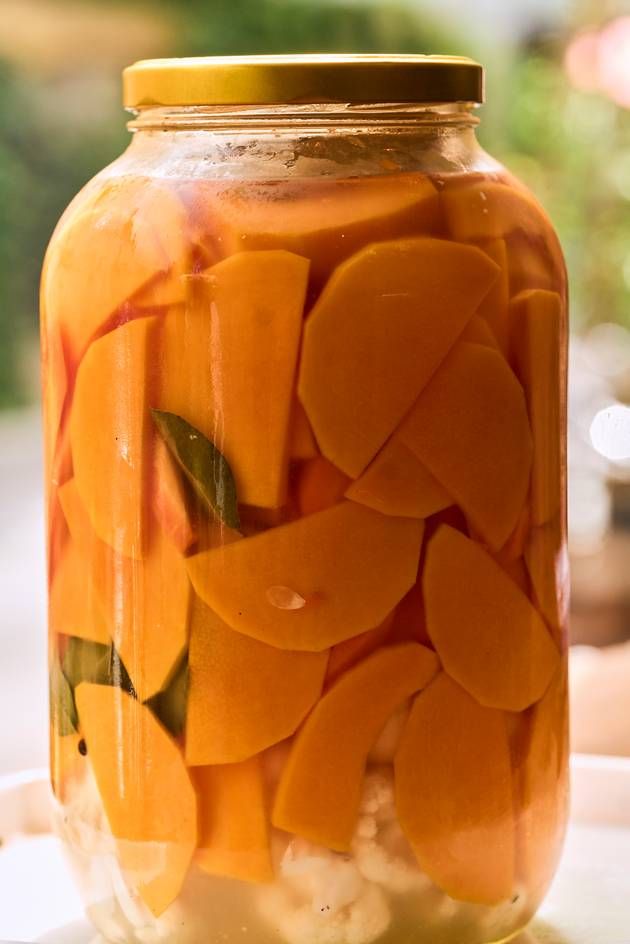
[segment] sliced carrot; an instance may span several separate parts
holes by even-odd
[[[414,643],[382,648],[344,674],[315,707],[295,740],[276,793],[272,817],[273,824],[277,827],[338,851],[348,851],[356,821],[367,756],[389,716],[407,698],[429,683],[439,668],[434,653]]]
[[[510,283],[509,262],[507,247],[504,239],[499,238],[482,241],[478,244],[499,268],[500,274],[491,289],[481,303],[478,309],[478,316],[486,322],[490,328],[500,350],[506,355],[509,350],[509,325],[508,308],[511,287]]]
[[[297,498],[299,510],[302,515],[308,515],[328,508],[342,500],[346,489],[351,480],[324,457],[319,456],[304,463],[298,473],[297,488]]]
[[[199,830],[199,846],[195,861],[203,871],[247,882],[269,882],[274,878],[270,849],[263,776],[260,758],[254,757],[242,763],[200,767],[194,769],[192,776],[198,792],[200,821]]]
[[[460,506],[490,547],[496,550],[503,545],[514,528],[527,494],[532,457],[532,444],[523,390],[502,356],[489,348],[476,344],[462,343],[452,351],[420,396],[399,430],[400,439],[420,460]]]
[[[281,190],[275,185],[248,185],[242,188],[211,188],[208,197],[209,229],[225,254],[251,249],[287,249],[312,260],[312,277],[319,286],[340,262],[367,244],[411,232],[432,232],[437,224],[439,204],[436,188],[427,177],[417,174],[358,178],[319,185],[309,194],[302,183],[299,188]]]
[[[385,514],[407,517],[425,518],[452,504],[452,499],[413,453],[394,435],[385,445],[360,477],[349,486],[345,493],[347,498]]]
[[[53,576],[49,601],[49,629],[54,633],[77,637],[108,645],[111,640],[101,602],[90,579],[90,564],[81,551],[79,546],[70,540],[67,544]]]
[[[415,641],[429,647],[433,648],[426,626],[426,616],[423,597],[421,574],[423,563],[421,560],[418,577],[415,583],[399,603],[394,613],[393,622],[389,637],[390,642],[400,642]]]
[[[526,885],[535,905],[541,900],[549,885],[556,869],[563,843],[568,811],[568,704],[566,664],[562,664],[543,699],[531,710],[523,758],[516,772],[519,791],[517,826],[517,861],[521,879]]]
[[[486,320],[478,314],[469,321],[461,335],[461,340],[473,343],[481,344],[495,350],[499,350],[499,345],[495,334]]]
[[[516,369],[525,391],[534,444],[534,455],[531,486],[531,512],[533,525],[541,525],[553,518],[560,510],[562,489],[561,472],[561,456],[563,449],[563,432],[560,421],[566,410],[566,392],[562,386],[562,361],[566,356],[563,349],[562,301],[557,293],[539,290],[520,293],[511,303],[512,342]]]
[[[299,400],[295,399],[293,403],[290,425],[289,440],[289,452],[290,458],[295,460],[315,458],[318,454],[317,444],[304,409]]]
[[[120,306],[152,281],[157,275],[181,266],[187,252],[185,233],[185,211],[177,196],[168,188],[154,181],[130,177],[109,179],[59,225],[48,250],[42,290],[50,330],[60,326],[66,335],[72,362],[77,363],[88,344]]]
[[[188,298],[184,310],[167,315],[162,322],[160,386],[154,406],[182,417],[211,440],[228,461],[235,477],[239,502],[264,507],[279,507],[286,499],[289,423],[309,264],[306,259],[281,250],[239,253],[188,280]]]
[[[496,559],[502,569],[514,582],[525,595],[529,597],[530,589],[530,580],[526,564],[524,558],[519,558],[511,560],[497,556]]]
[[[449,231],[455,239],[463,241],[501,239],[517,230],[522,230],[531,234],[546,235],[554,230],[545,212],[529,192],[512,180],[499,181],[490,179],[475,179],[470,182],[463,176],[441,190],[441,202]]]
[[[70,433],[76,486],[97,535],[118,553],[140,559],[145,553],[149,438],[150,430],[146,407],[149,390],[150,341],[156,326],[155,317],[131,321],[94,342],[86,354],[78,371],[70,422]]]
[[[82,572],[87,592],[96,595],[100,601],[111,638],[131,678],[135,690],[143,701],[162,688],[187,643],[190,590],[184,559],[168,540],[159,531],[154,535],[144,561],[138,561],[118,555],[94,533],[79,496],[75,481],[71,480],[59,490],[60,499],[72,537],[83,562]]]
[[[415,581],[423,532],[422,521],[385,516],[352,502],[344,501],[328,509],[220,548],[187,558],[188,571],[197,595],[231,627],[263,642],[286,649],[320,651],[371,628],[384,619]]]
[[[374,628],[335,645],[330,651],[325,680],[327,687],[334,683],[338,677],[365,658],[389,640],[394,618],[393,612],[380,624]]]
[[[279,649],[238,633],[228,626],[199,600],[194,599],[192,611],[189,657],[190,674],[186,736],[186,758],[189,765],[235,763],[246,759],[293,734],[321,694],[329,652],[295,652]]]
[[[521,231],[512,234],[507,245],[507,253],[510,289],[512,296],[529,289],[541,289],[558,292],[562,294],[566,294],[566,273],[554,238],[552,246],[543,238],[532,238],[531,233]]]
[[[57,325],[48,328],[43,310],[41,314],[42,322],[41,338],[42,356],[42,384],[46,394],[44,400],[44,425],[46,456],[46,467],[49,472],[52,468],[54,456],[56,452],[61,431],[61,421],[69,385],[69,381],[61,329]]]
[[[151,491],[151,501],[153,514],[166,536],[181,553],[185,553],[196,541],[198,537],[194,521],[191,514],[189,501],[180,470],[176,466],[166,444],[160,437],[156,435],[153,446],[153,475]]]
[[[516,523],[515,528],[500,552],[502,558],[506,560],[515,560],[519,558],[523,555],[529,534],[531,525],[531,511],[528,503],[523,506]]]
[[[483,705],[513,711],[523,710],[542,697],[559,663],[559,653],[543,621],[526,596],[485,550],[453,528],[442,526],[428,544],[423,583],[428,632],[447,673]]]
[[[329,460],[353,478],[358,476],[392,433],[466,325],[497,276],[498,269],[481,250],[437,239],[415,238],[373,244],[338,266],[306,321],[298,391],[321,451]]]
[[[185,878],[197,840],[197,805],[195,792],[178,747],[148,708],[120,689],[115,687],[83,683],[77,687],[75,695],[82,733],[86,743],[92,769],[112,833],[119,840],[118,855],[122,869],[132,875],[138,871],[138,862],[147,857],[147,848],[151,849],[153,868],[148,874],[136,874],[136,890],[153,913],[159,916],[177,897]],[[155,854],[159,843],[160,855]]]
[[[395,757],[396,805],[401,826],[415,853],[421,868],[442,890],[454,899],[485,905],[494,905],[514,895],[514,828],[511,767],[504,712],[481,706],[442,672],[415,700]]]
[[[294,504],[291,500],[284,506],[277,508],[262,508],[254,506],[239,505],[239,526],[240,536],[249,537],[272,528],[277,527],[299,516]],[[218,543],[228,543],[224,540]]]
[[[533,528],[530,532],[525,549],[525,559],[532,583],[534,599],[541,612],[563,649],[566,645],[566,628],[568,616],[569,566],[566,542],[559,518],[541,527]]]

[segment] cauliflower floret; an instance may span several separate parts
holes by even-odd
[[[273,888],[261,889],[260,908],[269,923],[275,926],[290,944],[369,944],[383,934],[390,924],[390,912],[384,893],[377,887],[369,884],[361,875],[349,856],[335,853],[301,839],[293,839],[286,848],[279,865],[279,882]]]
[[[387,767],[369,773],[365,780],[358,821],[352,845],[352,850],[357,868],[364,878],[385,888],[392,893],[401,894],[426,890],[431,886],[430,881],[419,869],[412,850],[397,821],[394,798],[393,775]]]
[[[278,930],[289,944],[370,944],[378,939],[388,928],[391,920],[389,908],[383,892],[376,886],[364,883],[359,897],[350,904],[334,912],[320,905],[320,911],[314,910],[313,902],[299,903],[286,885],[278,885],[268,891],[263,898],[261,909],[268,922]]]

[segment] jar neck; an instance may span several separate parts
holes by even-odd
[[[438,105],[389,103],[376,105],[304,104],[274,106],[190,107],[146,108],[137,113],[128,126],[133,133],[132,143],[116,170],[120,173],[179,174],[195,177],[212,176],[230,178],[284,180],[290,177],[342,177],[404,172],[461,172],[475,168],[494,169],[491,160],[480,147],[474,134],[478,121],[471,104]]]
[[[133,132],[152,131],[219,131],[224,130],[262,133],[292,130],[302,135],[312,132],[316,134],[323,130],[403,132],[407,130],[416,131],[422,128],[472,134],[479,121],[474,113],[475,105],[471,103],[428,104],[414,103],[344,104],[337,103],[294,104],[275,105],[189,106],[147,107],[135,113],[127,128]]]

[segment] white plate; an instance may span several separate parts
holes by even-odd
[[[548,897],[530,930],[515,940],[512,944],[630,944],[630,759],[579,755],[572,758],[572,820],[561,866]],[[0,779],[0,834],[6,842],[0,853],[0,886],[3,890],[3,905],[0,911],[0,932],[9,943],[35,941],[39,944],[104,944],[81,916],[81,904],[64,862],[58,843],[47,831],[48,786],[45,771],[31,771],[16,777]],[[37,889],[37,907],[33,908],[32,889]],[[13,908],[7,908],[4,902],[12,902]]]

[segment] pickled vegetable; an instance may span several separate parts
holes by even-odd
[[[291,180],[186,173],[186,162],[159,177],[105,176],[89,188],[60,224],[44,270],[43,311],[48,480],[52,774],[61,831],[90,888],[104,937],[197,944],[213,936],[230,944],[245,932],[262,944],[377,944],[412,939],[420,944],[479,944],[512,936],[534,911],[548,886],[561,844],[566,806],[566,555],[563,482],[565,280],[557,244],[535,201],[503,173],[403,171],[411,155],[393,148],[380,172],[296,176],[321,162],[309,132],[291,154]],[[345,158],[373,147],[358,133]]]
[[[146,408],[147,404],[150,336],[157,326],[154,317],[128,323],[93,343],[81,363],[77,376],[70,425],[73,464],[76,486],[96,534],[115,551],[132,558],[141,559],[147,548],[147,502],[148,454],[150,431]]]
[[[160,915],[179,894],[197,842],[197,802],[194,789],[177,746],[147,708],[119,689],[106,686],[84,683],[76,689],[76,701],[81,728],[109,825],[115,838],[122,841],[117,847],[121,868],[138,875],[134,883],[137,892],[155,915]],[[161,843],[160,865],[143,875],[137,866],[149,852],[148,844]],[[143,761],[139,766],[137,762],[137,745],[141,745]],[[115,738],[120,747],[113,756],[111,748]]]
[[[445,490],[397,436],[393,436],[378,454],[362,475],[346,491],[346,497],[386,514],[409,517],[426,518],[451,504],[452,500]]]
[[[528,491],[532,454],[532,442],[523,390],[504,359],[497,352],[477,344],[463,343],[455,348],[418,399],[400,429],[400,439],[419,459],[460,506],[490,547],[497,549],[503,545],[514,528]]]
[[[443,672],[415,700],[395,759],[397,808],[401,824],[423,869],[439,887],[458,900],[491,905],[513,897],[515,849],[512,780],[506,723],[502,712],[480,705]]]
[[[62,226],[48,253],[42,293],[48,319],[58,324],[66,337],[73,362],[77,362],[94,336],[106,330],[109,320],[120,307],[154,279],[167,274],[175,267],[184,269],[187,248],[183,233],[184,208],[170,188],[154,186],[148,189],[142,180],[128,180],[111,181],[101,188],[94,190],[84,206]]]
[[[300,339],[309,262],[300,256],[281,251],[242,252],[189,279],[186,308],[167,315],[161,326],[161,365],[159,393],[152,406],[182,417],[211,441],[228,462],[236,478],[236,489],[240,502],[265,507],[277,507],[283,504],[286,486],[291,398]]]
[[[497,267],[479,250],[438,239],[410,239],[374,244],[338,267],[308,318],[305,329],[298,390],[319,446],[325,457],[353,478],[360,474],[398,424],[448,352],[498,275]]]
[[[531,488],[531,512],[533,525],[543,525],[559,513],[561,499],[560,454],[561,450],[560,415],[564,392],[559,389],[558,366],[560,359],[560,334],[561,300],[557,293],[533,290],[519,295],[512,302],[513,339],[514,357],[518,373],[525,390],[534,444],[534,451]]]
[[[84,560],[89,563],[87,592],[99,599],[111,638],[128,670],[135,689],[143,700],[149,698],[161,689],[187,644],[190,589],[185,560],[159,530],[154,534],[149,551],[144,560],[138,561],[117,554],[93,533],[74,480],[70,480],[60,491],[60,498],[72,536]]]
[[[253,757],[245,762],[194,768],[193,779],[198,791],[200,812],[198,864],[206,872],[250,882],[270,882],[274,876],[272,864],[263,775],[259,758]]]
[[[337,851],[344,851],[349,848],[358,812],[361,787],[368,753],[388,717],[399,704],[429,683],[437,671],[438,663],[434,653],[416,644],[382,648],[342,676],[318,704],[295,741],[275,796],[272,820],[275,826]]]
[[[303,190],[297,189],[285,200],[275,200],[265,187],[215,191],[211,205],[213,218],[209,224],[210,231],[216,231],[216,240],[227,254],[254,249],[287,249],[312,260],[313,276],[319,283],[332,272],[341,261],[369,243],[394,237],[404,232],[433,231],[439,219],[439,199],[434,185],[423,175],[402,175],[385,188],[379,178],[343,181],[333,192],[310,195]]]
[[[541,617],[524,594],[485,551],[472,541],[448,526],[442,526],[429,543],[423,581],[428,633],[448,674],[483,705],[513,711],[524,710],[542,697],[559,663],[559,653]]]
[[[188,764],[197,765],[233,763],[245,760],[294,733],[320,696],[328,659],[328,652],[293,652],[276,648],[236,632],[200,601],[195,599],[193,605],[189,662],[190,678],[186,733],[186,759]]]
[[[273,646],[286,649],[320,651],[371,628],[389,613],[415,580],[423,532],[423,523],[410,519],[387,517],[351,502],[344,501],[333,507],[255,536],[188,558],[188,572],[197,595],[233,629]]]

